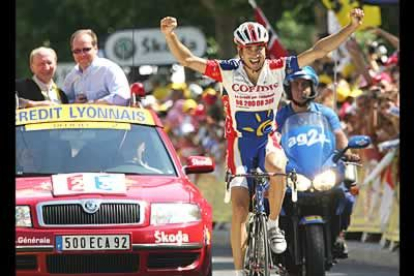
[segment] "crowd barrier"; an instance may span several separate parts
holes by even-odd
[[[400,241],[399,223],[400,199],[399,154],[398,143],[380,152],[374,148],[363,150],[362,155],[367,157],[359,169],[359,192],[356,198],[350,226],[346,232],[358,232],[362,233],[362,242],[371,234],[377,234],[381,235],[381,243],[385,244],[389,243],[391,248]],[[377,151],[373,155],[371,151]]]

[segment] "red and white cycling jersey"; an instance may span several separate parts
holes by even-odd
[[[275,130],[275,119],[277,108],[283,92],[283,81],[286,75],[299,70],[296,56],[291,56],[272,60],[266,59],[256,85],[250,81],[244,69],[243,63],[240,59],[222,60],[209,60],[204,74],[209,77],[221,83],[223,87],[222,98],[226,114],[226,137],[256,137],[268,134]]]

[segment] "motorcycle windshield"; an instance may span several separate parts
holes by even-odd
[[[281,144],[286,154],[289,161],[285,170],[289,172],[295,169],[297,173],[301,174],[311,179],[320,172],[323,165],[335,149],[335,137],[326,119],[321,113],[311,112],[306,112],[302,113],[298,113],[291,116],[286,120],[282,129],[282,133]]]

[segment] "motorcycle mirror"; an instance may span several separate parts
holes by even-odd
[[[371,140],[369,136],[363,135],[357,135],[350,137],[347,148],[351,148],[358,149],[365,148],[371,144]]]
[[[358,149],[364,148],[370,145],[371,143],[371,139],[369,136],[363,135],[354,135],[349,138],[349,141],[347,147],[338,152],[339,153],[334,156],[333,161],[336,163],[344,154],[349,148]]]

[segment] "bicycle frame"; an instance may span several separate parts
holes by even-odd
[[[249,173],[239,174],[233,175],[228,171],[226,177],[227,189],[229,189],[229,184],[233,178],[238,177],[253,178],[253,188],[250,192],[254,192],[254,200],[255,202],[253,214],[265,213],[264,202],[264,193],[270,187],[269,181],[270,177],[277,176],[284,176],[287,178],[291,179],[292,183],[296,188],[296,183],[297,179],[295,170],[288,174],[284,173],[272,173],[260,172],[256,170]]]
[[[264,199],[264,195],[265,191],[269,188],[270,184],[269,183],[268,177],[264,177],[259,175],[258,176],[254,178],[253,184],[254,196],[254,204],[255,204],[253,213],[256,214],[265,213]]]
[[[270,276],[270,269],[273,268],[273,262],[271,256],[270,243],[269,245],[267,230],[267,214],[265,208],[265,199],[264,194],[270,185],[270,177],[275,176],[284,176],[291,179],[295,184],[296,180],[296,173],[294,172],[289,174],[281,173],[266,173],[255,170],[245,174],[238,174],[232,175],[228,173],[226,177],[227,187],[228,188],[230,182],[233,178],[238,177],[253,178],[253,186],[250,192],[254,192],[254,197],[250,197],[250,201],[254,200],[254,204],[252,212],[252,218],[249,222],[247,237],[247,246],[245,254],[245,263],[247,259],[249,263],[243,265],[248,271],[249,276],[258,275]],[[261,243],[264,243],[264,248],[260,248]],[[252,254],[253,258],[249,258]]]

